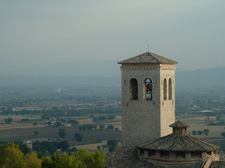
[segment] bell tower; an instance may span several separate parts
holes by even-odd
[[[177,62],[158,55],[150,52],[148,52],[122,61],[117,64],[121,64],[121,71],[122,93],[122,133],[121,144],[125,146],[133,144],[140,144],[153,139],[170,134],[173,130],[168,126],[175,122],[175,65]]]

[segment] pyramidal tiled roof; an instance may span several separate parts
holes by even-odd
[[[203,152],[216,150],[220,147],[219,146],[212,144],[191,136],[190,135],[180,134],[173,134],[173,133],[166,136],[150,141],[145,143],[138,146],[140,148],[155,150],[174,151],[190,151],[188,152],[194,151]]]
[[[217,150],[219,147],[219,146],[209,143],[199,139],[186,134],[185,134],[172,133],[168,135],[163,137],[158,138],[142,144],[137,147],[141,148],[155,150],[175,151],[197,151],[201,152]],[[170,127],[177,128],[185,128],[189,127],[189,125],[185,123],[178,120],[178,121],[170,125]]]
[[[179,119],[178,121],[177,121],[174,123],[170,125],[170,127],[179,128],[185,128],[189,127],[189,125],[185,123],[180,121]]]
[[[177,64],[177,62],[173,60],[171,60],[167,58],[160,56],[151,52],[148,52],[141,54],[137,56],[131,58],[118,62],[118,64],[144,64],[142,63],[147,64]]]

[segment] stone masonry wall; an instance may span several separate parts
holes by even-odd
[[[160,136],[164,136],[172,133],[172,128],[169,127],[169,125],[173,124],[175,121],[175,65],[168,65],[162,64],[161,67],[160,75],[161,83],[161,91],[160,95],[161,103],[161,109],[160,122],[161,120],[160,128],[161,132]],[[164,100],[163,93],[163,84],[165,78],[167,81],[167,100]],[[169,81],[170,77],[172,80],[172,100],[169,100]]]
[[[171,133],[171,128],[167,126],[175,121],[174,106],[175,108],[175,91],[174,74],[175,66],[173,65],[148,64],[123,64],[121,67],[122,78],[121,83],[122,81],[122,129],[123,129],[122,133],[121,144],[125,146],[132,144],[140,144],[145,142]],[[169,100],[163,101],[163,87],[162,82],[165,76],[167,78],[171,77],[173,80],[173,100]],[[152,100],[144,100],[143,96],[144,94],[143,88],[144,82],[146,78],[150,78],[152,80],[153,98]],[[130,100],[130,79],[136,78],[138,82],[138,100]]]

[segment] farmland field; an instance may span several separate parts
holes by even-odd
[[[30,120],[40,120],[40,116],[36,115],[38,116],[10,116],[11,117],[13,118],[13,122],[9,124],[6,124],[2,121],[9,116],[7,116],[1,116],[0,121],[0,140],[4,141],[21,140],[36,140],[40,139],[65,140],[70,141],[71,144],[80,144],[76,141],[75,140],[74,135],[75,133],[79,133],[83,135],[83,139],[81,143],[83,144],[96,142],[110,140],[112,139],[119,140],[121,135],[121,131],[109,130],[99,130],[83,131],[79,131],[78,126],[66,127],[59,127],[61,128],[45,126],[44,121],[41,121],[41,123],[37,122],[38,123],[35,127],[32,122],[23,123],[19,122],[19,121],[24,118],[28,118]],[[121,120],[121,116],[117,116],[115,121],[115,125],[113,121],[106,122],[108,121],[98,123],[94,123],[90,117],[77,117],[79,118],[73,117],[78,120],[80,125],[87,124],[95,124],[98,126],[101,124],[107,125],[111,124],[117,127],[118,125],[119,120],[120,120]],[[66,130],[66,135],[64,138],[60,138],[58,134],[58,129],[63,128]],[[38,131],[38,135],[36,136],[35,137],[34,131]],[[120,125],[121,125],[121,121],[120,121]],[[54,120],[54,118],[51,119]]]
[[[96,143],[102,143],[102,141],[113,140],[120,140],[122,128],[121,103],[121,93],[120,88],[65,88],[59,91],[54,88],[36,88],[34,89],[11,88],[0,90],[0,141],[25,140],[54,140],[58,141],[67,140],[73,146],[87,147],[88,146],[79,146],[81,145],[94,144],[88,147],[93,149],[96,148]],[[217,122],[218,116],[222,122],[225,118],[223,112],[224,98],[214,94],[213,101],[211,101],[212,97],[203,96],[199,99],[199,94],[196,95],[178,93],[178,103],[176,103],[177,116],[176,120],[180,120],[190,125],[188,129],[190,134],[192,135],[193,131],[201,131],[205,129],[209,130],[207,137],[204,133],[200,135],[198,134],[193,136],[211,141],[220,140],[220,145],[223,140],[221,133],[225,132],[224,125],[208,125],[208,121]],[[64,128],[66,131],[66,136],[63,138],[59,137],[58,132],[59,128]],[[90,125],[96,128],[81,131],[80,127],[85,125]],[[73,135],[77,133],[81,134],[83,137],[82,141],[78,142]],[[209,108],[211,108],[212,113],[200,113],[198,112]],[[79,121],[79,124],[72,125],[69,121]],[[12,118],[12,123],[6,123],[7,118]],[[105,118],[100,120],[94,121],[94,118]],[[115,117],[112,119],[107,119],[110,115]],[[106,128],[109,126],[113,126],[112,130]],[[61,125],[53,125],[59,121]],[[214,103],[221,104],[221,108]],[[35,136],[34,131],[39,133]]]

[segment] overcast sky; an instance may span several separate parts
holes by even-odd
[[[150,44],[150,51],[165,57],[173,59],[179,62],[178,67],[184,69],[201,69],[220,66],[225,66],[225,0],[120,0],[18,0],[14,1],[6,0],[0,0],[0,70],[5,71],[22,67],[60,63],[98,60],[115,60],[119,61],[148,51],[147,45]]]

